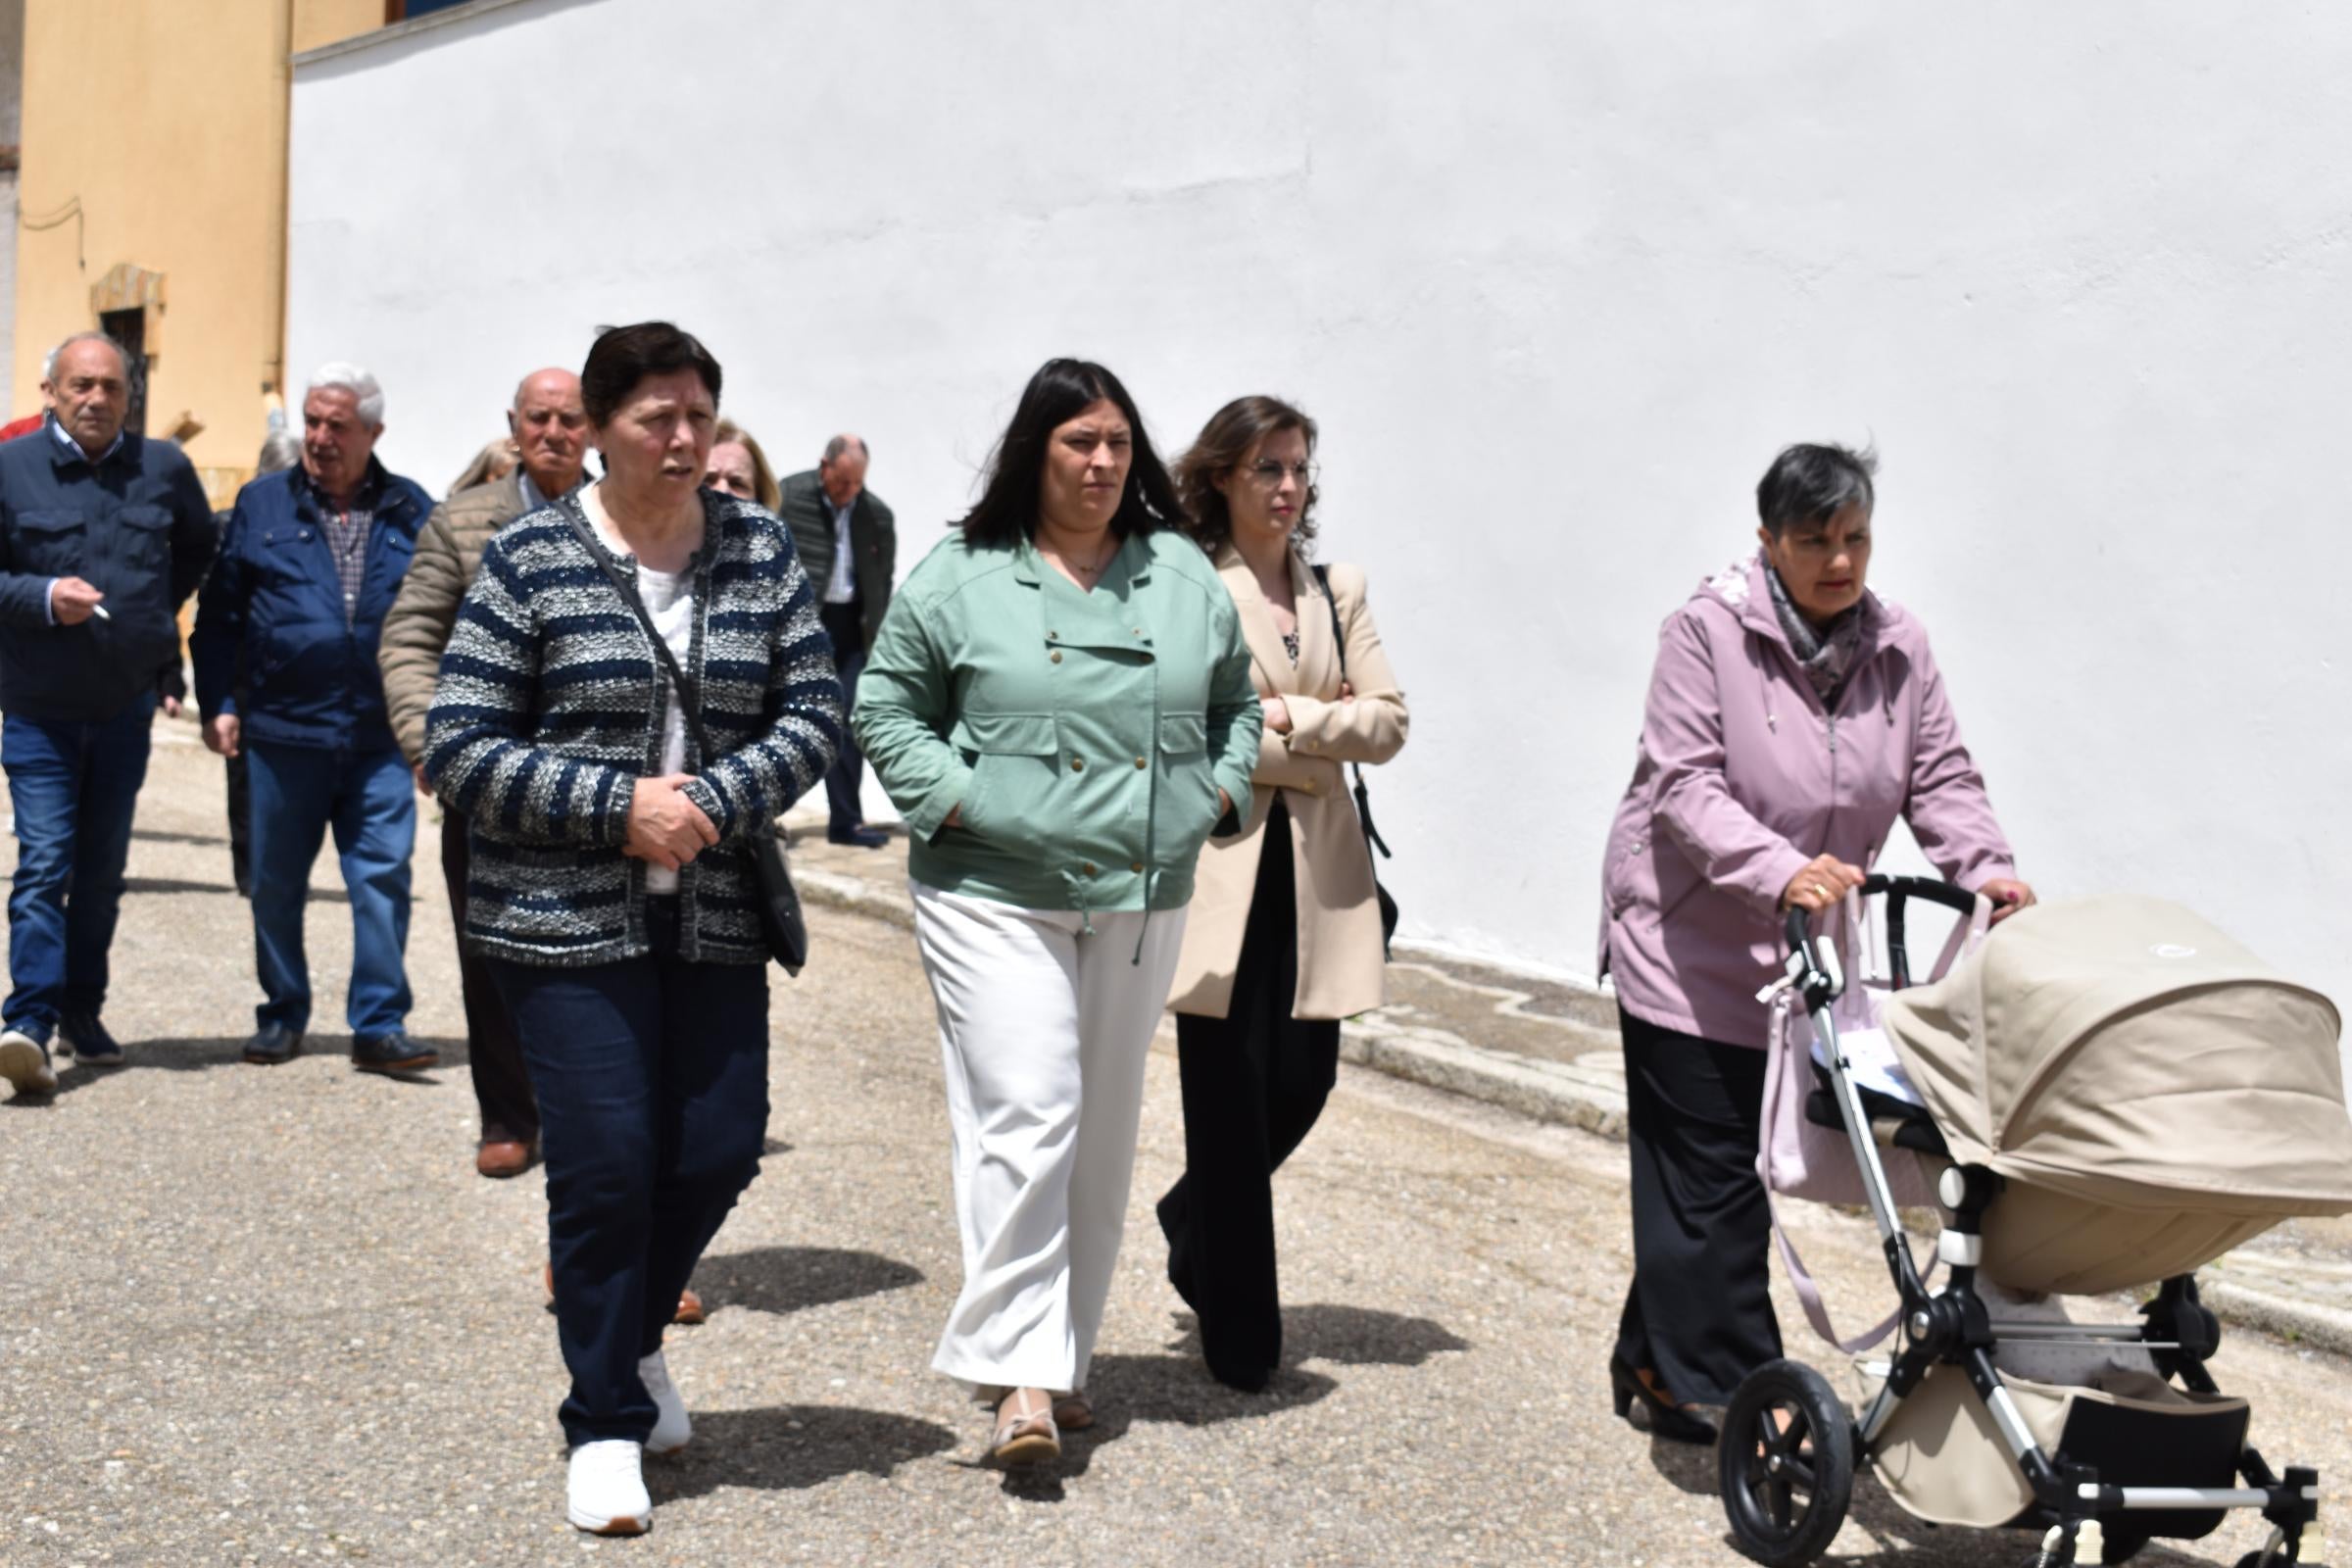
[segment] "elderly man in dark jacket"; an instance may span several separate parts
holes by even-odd
[[[890,508],[864,486],[869,453],[861,437],[844,433],[829,440],[818,468],[786,477],[781,486],[780,514],[792,530],[801,563],[818,593],[821,622],[833,645],[839,680],[845,692],[853,694],[891,597],[895,570],[895,517]],[[830,815],[829,841],[879,849],[886,841],[884,835],[864,827],[860,798],[862,756],[846,732],[825,784]]]
[[[239,493],[214,574],[202,592],[193,648],[206,743],[219,754],[248,756],[253,834],[251,899],[263,1002],[243,1055],[256,1064],[283,1063],[299,1053],[312,1006],[302,925],[309,870],[331,828],[354,918],[354,958],[347,1004],[356,1066],[400,1072],[433,1064],[438,1054],[405,1034],[411,995],[404,970],[416,812],[412,782],[389,722],[378,665],[380,626],[404,576],[431,503],[419,485],[387,472],[372,453],[383,427],[381,392],[372,375],[354,366],[333,363],[316,373],[304,401],[301,466],[252,482]]]
[[[72,336],[49,357],[41,389],[50,413],[42,429],[0,449],[0,762],[7,773],[21,854],[9,904],[11,990],[0,1026],[0,1072],[22,1093],[47,1093],[57,1085],[49,1046],[59,1040],[86,1066],[119,1065],[124,1053],[100,1021],[135,803],[146,769],[158,667],[178,658],[177,610],[202,577],[214,544],[211,510],[193,468],[175,445],[124,431],[129,378],[122,349],[102,333]]]

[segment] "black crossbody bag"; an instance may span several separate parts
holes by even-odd
[[[808,958],[808,939],[801,902],[791,878],[785,849],[775,822],[750,835],[748,846],[755,875],[760,925],[769,956],[796,979]],[[707,765],[713,759],[700,715],[699,693],[688,683],[671,650],[655,626],[635,587],[594,536],[584,518],[566,514],[575,534],[638,619],[672,683],[693,734],[697,752]]]
[[[1374,826],[1368,804],[1368,794],[1359,762],[1351,764],[1353,772],[1353,797],[1367,848],[1368,860],[1375,848],[1382,858],[1394,857]],[[1324,593],[1331,619],[1343,680],[1347,680],[1346,636],[1330,585],[1328,565],[1314,564],[1310,568]],[[1374,883],[1383,931],[1384,959],[1393,957],[1391,943],[1400,915],[1396,902],[1379,880],[1374,860]]]

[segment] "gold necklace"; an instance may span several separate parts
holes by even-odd
[[[1122,542],[1113,532],[1106,546],[1094,564],[1083,564],[1064,555],[1065,564],[1074,572],[1081,573],[1091,578],[1099,576],[1106,567],[1121,546]]]

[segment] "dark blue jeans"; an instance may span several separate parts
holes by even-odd
[[[687,962],[677,956],[677,900],[648,900],[650,956],[580,967],[549,967],[493,958],[492,970],[517,1029],[539,1106],[560,1346],[573,1385],[559,1413],[568,1444],[616,1439],[644,1442],[656,1421],[656,1407],[637,1374],[637,1361],[656,1350],[698,1260],[758,1170],[768,1117],[766,966]]]
[[[5,1004],[4,1025],[47,1042],[61,1014],[95,1016],[102,1010],[109,979],[108,956],[118,918],[136,801],[147,768],[155,699],[151,694],[133,701],[120,715],[96,721],[41,722],[9,713],[0,724],[0,764],[6,771],[21,853],[9,901],[11,992]]]
[[[259,974],[266,1001],[256,1009],[258,1023],[308,1029],[313,1001],[304,943],[304,911],[312,868],[330,826],[352,912],[355,953],[347,1000],[347,1022],[354,1035],[380,1035],[402,1030],[413,1001],[405,973],[405,948],[411,917],[411,859],[416,819],[413,776],[398,750],[346,751],[247,741],[243,749],[248,760],[252,846],[252,904]]]

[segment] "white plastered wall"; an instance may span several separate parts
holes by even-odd
[[[1025,375],[1049,354],[1085,354],[1121,372],[1170,454],[1224,398],[1255,390],[1294,396],[1324,423],[1326,557],[1360,562],[1416,716],[1411,746],[1375,785],[1408,930],[1459,947],[1589,975],[1606,819],[1629,773],[1656,623],[1700,577],[1749,548],[1754,480],[1787,440],[1875,438],[1885,458],[1874,584],[1923,616],[2026,872],[2051,896],[2129,888],[2181,899],[2316,984],[2352,995],[2343,900],[2352,863],[2342,597],[2352,569],[2337,435],[2352,408],[2352,13],[2319,6],[2245,14],[2199,4],[1594,4],[1538,0],[943,6],[923,0],[523,0],[469,20],[299,66],[294,95],[289,348],[293,368],[332,356],[372,364],[391,399],[386,457],[437,490],[498,422],[520,371],[581,358],[592,325],[666,315],[704,335],[728,368],[727,406],[789,470],[843,425],[865,432],[910,565],[954,514]]]

